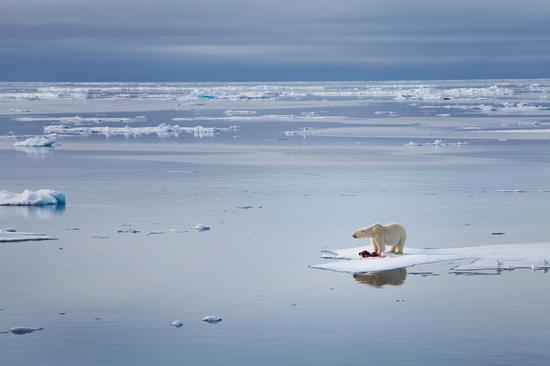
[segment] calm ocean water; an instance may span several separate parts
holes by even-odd
[[[547,102],[526,86],[512,87],[513,94],[478,96],[473,92],[455,102],[443,98],[466,92],[464,88],[490,88],[492,83],[451,87],[444,85],[434,89],[442,106],[425,114],[425,106],[435,103],[423,89],[421,99],[402,101],[391,96],[349,96],[354,86],[343,88],[347,95],[308,95],[297,97],[263,95],[252,100],[223,100],[218,109],[198,112],[191,107],[202,94],[195,92],[183,111],[103,112],[101,117],[146,115],[149,120],[130,123],[134,127],[173,123],[173,117],[195,117],[181,124],[224,127],[238,124],[241,130],[200,139],[187,134],[162,138],[156,136],[61,136],[55,149],[14,149],[12,139],[0,139],[0,188],[10,190],[52,188],[67,194],[66,208],[0,207],[0,228],[11,227],[21,231],[45,232],[59,241],[0,244],[0,331],[16,326],[45,327],[42,331],[23,336],[0,334],[0,354],[5,365],[357,365],[382,363],[392,365],[547,365],[550,358],[547,342],[550,332],[548,273],[518,270],[497,275],[460,276],[449,274],[447,265],[421,266],[378,275],[351,275],[311,269],[306,266],[319,263],[321,250],[362,245],[350,236],[356,228],[374,222],[400,222],[408,228],[410,247],[441,247],[549,241],[550,192],[503,193],[500,189],[549,190],[550,145],[547,139],[530,140],[466,139],[467,146],[417,147],[403,146],[411,140],[429,143],[438,137],[385,136],[287,136],[285,130],[372,126],[367,118],[381,118],[407,127],[409,122],[375,112],[388,111],[410,118],[433,117],[451,109],[444,105],[482,104],[523,103],[546,108]],[[66,112],[6,112],[0,119],[0,134],[41,135],[43,126],[56,122],[14,120],[21,116],[98,116],[94,113],[78,113],[79,101]],[[502,122],[538,121],[537,128],[543,128],[548,118],[539,109],[528,112],[501,112]],[[285,118],[213,119],[236,107],[267,115],[293,115]],[[313,112],[342,118],[307,121],[296,118]],[[440,131],[455,130],[455,119],[443,115]],[[224,318],[219,324],[205,324],[201,318],[212,313]],[[211,225],[211,231],[199,232],[190,229],[197,224]],[[395,88],[411,95],[419,88],[414,86]],[[462,117],[486,118],[482,111],[470,116],[462,108]],[[176,318],[185,323],[180,329],[168,326]],[[317,106],[286,105],[314,100]],[[33,100],[22,99],[26,108],[33,109]],[[418,272],[433,271],[437,276],[422,277]],[[99,122],[84,126],[114,126]],[[139,233],[117,232],[135,228]]]

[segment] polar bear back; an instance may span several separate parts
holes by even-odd
[[[406,232],[404,227],[398,224],[391,223],[383,225],[384,231],[383,239],[386,245],[397,245],[406,238]]]

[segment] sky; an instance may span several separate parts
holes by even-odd
[[[550,77],[550,1],[546,0],[304,0],[155,0],[0,0],[0,81],[250,81],[371,80],[473,79]]]

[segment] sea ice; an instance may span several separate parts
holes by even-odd
[[[285,135],[288,136],[308,136],[313,135],[320,134],[320,131],[314,128],[306,127],[302,128],[298,129],[300,130],[286,131],[285,130]]]
[[[211,323],[218,323],[222,321],[222,318],[216,315],[209,315],[207,316],[206,316],[202,319],[204,322]]]
[[[210,230],[210,226],[201,224],[196,224],[198,225],[195,225],[194,229],[200,232],[205,231],[206,231]]]
[[[65,195],[60,192],[48,189],[43,189],[36,191],[25,190],[21,193],[15,193],[4,190],[0,190],[0,206],[37,206],[52,205],[63,206],[66,202]]]
[[[132,117],[82,117],[78,116],[68,117],[16,117],[15,120],[19,122],[34,122],[38,121],[47,122],[57,122],[65,124],[77,124],[75,125],[86,123],[126,123],[147,121],[147,117],[143,115]]]
[[[11,242],[37,241],[46,240],[56,240],[56,238],[50,237],[45,234],[41,233],[18,232],[13,229],[0,229],[0,243]]]
[[[328,251],[323,251],[321,257],[325,259],[337,259],[337,261],[309,266],[312,268],[330,270],[338,272],[357,273],[363,273],[376,272],[400,268],[443,262],[452,264],[451,273],[498,272],[505,270],[526,269],[546,270],[550,269],[550,243],[535,243],[533,244],[512,244],[451,248],[424,249],[414,248],[406,248],[404,255],[398,255],[389,253],[383,258],[374,258],[362,259],[358,253],[364,250],[369,250],[370,246]]]
[[[432,146],[436,147],[443,146],[461,146],[470,144],[467,142],[460,142],[462,141],[454,142],[448,142],[444,140],[438,139],[437,139],[432,142],[424,143],[423,143],[411,141],[405,144],[405,146],[413,146],[417,147],[422,146]]]
[[[170,326],[172,326],[178,328],[183,326],[183,322],[180,320],[176,320],[172,322],[171,321]]]
[[[23,141],[17,141],[14,145],[13,143],[14,146],[31,147],[53,147],[55,144],[55,139],[52,138],[47,136],[37,136],[33,137],[30,137],[27,139]]]
[[[224,128],[195,126],[196,127],[184,127],[177,125],[169,125],[163,123],[154,127],[132,127],[128,126],[122,127],[68,127],[64,125],[53,125],[44,127],[44,133],[48,134],[77,135],[89,135],[98,134],[107,136],[114,135],[137,136],[151,134],[155,134],[162,136],[178,135],[180,133],[187,133],[192,134],[197,137],[208,136],[213,136],[222,132],[239,130],[239,126],[232,126]]]
[[[34,332],[35,331],[45,330],[43,329],[45,328],[40,328],[20,327],[13,327],[7,332],[2,332],[5,333],[10,333],[18,335],[22,335]]]

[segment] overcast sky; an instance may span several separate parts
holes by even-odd
[[[550,0],[308,0],[255,0],[154,0],[0,0],[0,81],[141,81],[364,80],[504,78],[550,77]]]

